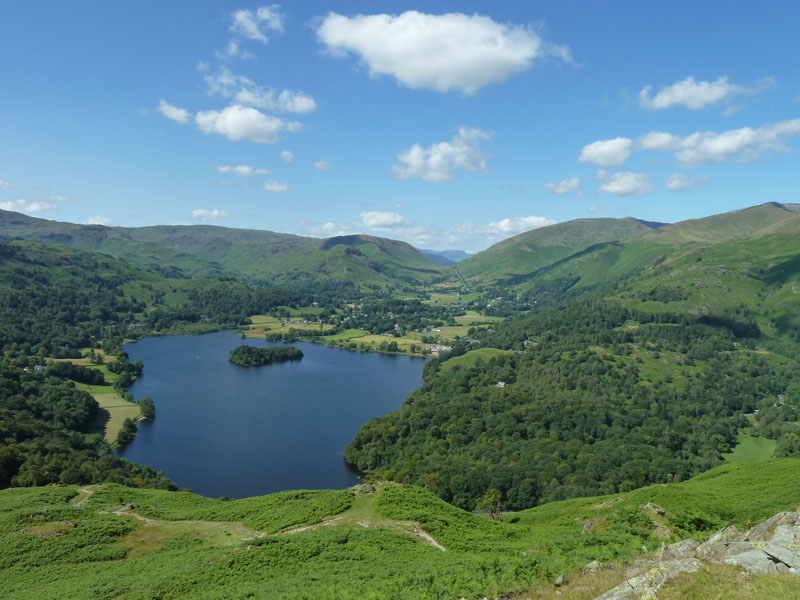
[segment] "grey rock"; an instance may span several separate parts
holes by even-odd
[[[769,541],[770,543],[787,547],[793,549],[800,549],[800,527],[785,525],[780,525],[775,528],[772,536]]]
[[[800,568],[800,556],[796,555],[795,551],[789,549],[783,546],[770,543],[767,543],[764,548],[763,551],[773,559],[785,564],[788,570],[789,567]]]
[[[663,562],[641,574],[628,580],[599,596],[594,600],[630,600],[642,598],[654,598],[657,591],[665,582],[684,572],[695,572],[700,568],[702,563],[696,558],[673,560]]]
[[[593,560],[584,567],[585,572],[593,573],[599,570],[600,566],[599,562],[595,560]]]
[[[796,525],[798,517],[797,513],[791,512],[784,512],[777,514],[763,522],[756,525],[745,532],[745,541],[766,541],[771,536],[778,526],[783,525]]]
[[[753,549],[740,554],[730,556],[724,559],[723,563],[739,566],[751,573],[758,574],[777,574],[778,570],[776,566],[776,562],[762,550]]]
[[[744,537],[744,533],[740,532],[735,526],[732,525],[714,534],[696,548],[696,552],[697,556],[708,560],[721,560],[727,552],[727,548],[730,543],[741,541]]]
[[[698,541],[691,539],[681,541],[662,547],[660,554],[659,559],[663,561],[680,559],[695,558],[697,552],[695,552],[699,545]]]
[[[666,515],[666,510],[662,507],[654,503],[648,502],[640,507],[651,512],[658,515]]]

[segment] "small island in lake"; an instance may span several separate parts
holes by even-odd
[[[262,348],[246,345],[241,345],[229,353],[229,361],[234,364],[240,366],[257,366],[269,364],[276,362],[284,362],[292,360],[300,360],[303,356],[303,352],[297,348],[291,346],[285,347],[276,347]]]

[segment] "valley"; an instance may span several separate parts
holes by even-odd
[[[180,597],[202,586],[207,597],[254,594],[267,579],[275,597],[296,597],[302,579],[307,597],[475,597],[488,594],[554,594],[561,575],[600,594],[625,579],[621,561],[647,560],[663,544],[706,537],[732,523],[743,529],[800,503],[794,483],[800,454],[799,213],[795,206],[772,203],[668,226],[631,219],[578,220],[523,233],[452,265],[437,264],[407,244],[359,235],[316,240],[204,226],[131,229],[49,222],[3,211],[0,245],[0,403],[0,504],[4,510],[3,590],[18,597],[89,597]],[[304,359],[247,370],[227,363],[228,352],[241,344],[263,347],[301,347]],[[592,560],[607,566],[599,579],[583,573]],[[152,398],[156,416],[136,422],[145,409],[144,398]],[[716,581],[721,567],[710,565],[697,576]],[[33,586],[27,573],[53,572]],[[643,506],[650,502],[666,511],[653,517]],[[774,583],[791,595],[792,582]]]

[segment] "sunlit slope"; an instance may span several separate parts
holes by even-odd
[[[780,205],[771,203],[734,212],[673,224],[620,241],[598,244],[530,274],[510,278],[505,281],[523,295],[538,302],[552,303],[568,296],[591,290],[611,291],[618,289],[633,291],[680,290],[679,294],[666,294],[673,302],[685,296],[686,303],[672,305],[673,310],[708,311],[736,306],[742,302],[749,306],[759,291],[775,299],[789,300],[783,284],[794,285],[794,258],[800,251],[800,216],[793,205]],[[761,301],[762,306],[767,309],[770,303]]]
[[[640,233],[650,231],[658,225],[631,218],[618,219],[604,218],[580,219],[537,229],[523,233],[498,243],[486,250],[459,263],[458,268],[463,277],[483,281],[495,281],[502,280],[510,276],[530,273],[547,266],[596,244],[628,238]]]
[[[283,283],[331,280],[390,287],[411,284],[427,283],[444,277],[448,271],[405,242],[364,235],[356,235],[322,239],[258,230],[245,230],[203,225],[130,228],[81,225],[44,220],[6,211],[0,211],[0,229],[5,237],[26,239],[105,253],[143,265],[152,266],[172,276],[193,277],[209,277],[232,276]]]
[[[784,459],[726,465],[683,483],[654,486],[613,496],[556,502],[494,520],[449,506],[423,489],[386,484],[341,491],[295,491],[238,500],[215,500],[187,493],[127,488],[112,484],[0,490],[0,594],[7,598],[177,598],[188,597],[221,598],[268,597],[277,599],[422,598],[490,597],[550,585],[560,575],[576,574],[591,560],[608,563],[643,554],[643,548],[656,549],[666,540],[701,538],[729,524],[745,527],[800,504],[800,461]],[[655,515],[644,508],[649,501],[664,509],[664,515]]]

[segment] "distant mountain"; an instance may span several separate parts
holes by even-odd
[[[364,235],[353,235],[322,239],[258,230],[237,229],[206,225],[141,227],[134,228],[81,225],[39,219],[8,211],[0,211],[0,231],[3,236],[66,246],[104,253],[133,262],[155,268],[173,277],[213,277],[234,276],[257,280],[286,283],[300,281],[331,280],[390,287],[408,284],[428,283],[447,275],[445,269],[405,242]]]
[[[772,305],[768,312],[777,316],[771,327],[800,322],[794,315],[794,290],[800,283],[800,206],[768,203],[754,207],[668,225],[622,240],[596,244],[528,274],[505,278],[504,283],[516,289],[517,293],[539,303],[558,303],[568,296],[596,289],[626,289],[624,293],[635,297],[659,299],[666,298],[672,309],[700,313],[722,310],[732,310],[741,305],[760,311]],[[771,294],[758,300],[754,288],[765,284]]]
[[[580,219],[532,230],[502,241],[460,263],[459,271],[463,277],[488,282],[502,280],[511,276],[531,273],[581,251],[595,244],[625,239],[641,233],[658,229],[662,224],[643,221],[628,217],[621,219],[604,218],[588,219]]]
[[[421,253],[440,265],[447,266],[455,264],[472,256],[473,255],[461,250],[448,250],[440,251],[428,249],[418,249]]]

